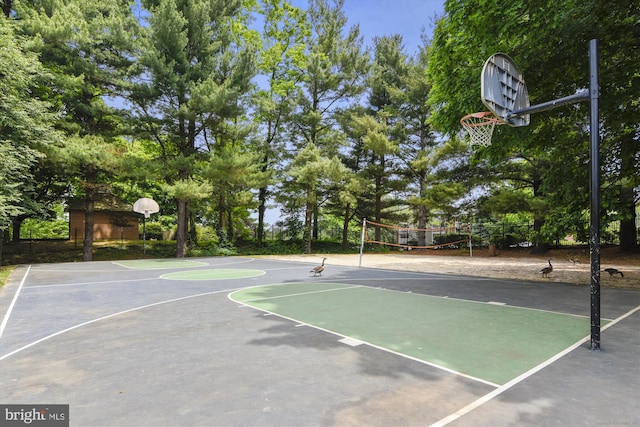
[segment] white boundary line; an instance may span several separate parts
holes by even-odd
[[[370,278],[350,278],[344,280],[353,281],[364,281],[368,282],[377,281],[387,281],[391,280],[398,281],[402,280],[406,281],[421,280],[423,281],[427,278],[423,276],[429,276],[436,277],[444,281],[457,280],[457,278],[452,276],[450,277],[446,277],[438,276],[434,274],[430,273],[424,273],[422,277],[399,277],[401,278],[396,277]],[[322,279],[329,280],[334,280],[336,279],[324,278],[318,278],[319,283],[323,281]]]
[[[281,295],[270,297],[251,299],[253,300],[247,300],[244,302],[254,302],[263,301],[282,298],[286,298],[321,293],[348,290],[346,289],[364,288],[360,285],[347,286],[349,285],[344,285],[340,288],[332,288],[328,289],[305,292],[301,292],[292,294]],[[263,285],[253,286],[252,288],[261,287],[265,285]],[[234,300],[232,301],[243,304],[245,303]],[[271,284],[266,286],[272,286]],[[243,288],[246,289],[251,289],[249,288]]]
[[[210,258],[198,258],[184,259],[183,262],[202,264],[197,266],[198,267],[210,266],[213,267],[228,265],[242,264],[256,261],[256,258],[247,258],[240,260],[218,263],[213,263],[210,261],[216,257]],[[111,261],[111,263],[121,266],[128,269],[143,270],[163,269],[176,268],[181,268],[181,266],[164,267],[144,268],[139,268],[131,267],[121,263],[120,261]],[[132,260],[135,261],[150,261],[167,260],[165,259],[145,259],[141,260]],[[131,260],[121,260],[124,261],[133,261]]]
[[[78,324],[73,326],[49,335],[33,342],[8,353],[0,356],[0,361],[1,361],[38,344],[62,334],[97,322],[115,317],[124,314],[156,306],[198,297],[211,295],[219,293],[232,292],[242,288],[236,288],[234,289],[229,289],[213,291],[204,293],[186,296],[162,301],[141,306],[111,314]]]
[[[497,303],[494,301],[488,301],[472,300],[456,297],[432,295],[424,293],[409,291],[401,291],[401,290],[370,286],[363,285],[362,287],[375,290],[379,290],[397,293],[409,293],[421,297],[441,299],[476,304],[492,305],[492,306],[540,312],[571,317],[584,318],[589,318],[589,316],[585,315],[570,313],[549,310],[510,304],[501,302],[502,303]],[[412,280],[410,279],[400,279],[394,278],[390,280]],[[602,320],[611,321],[611,319],[606,318],[602,318]],[[360,279],[346,279],[349,281],[356,280],[362,280]],[[376,279],[379,280],[387,280],[385,279]]]
[[[21,291],[26,280],[28,274],[31,268],[31,265],[29,265],[23,277],[13,298],[6,313],[0,326],[0,338],[1,338],[8,322],[10,316],[18,298]]]
[[[212,268],[214,269],[198,270],[190,270],[167,273],[160,275],[158,279],[167,280],[197,281],[231,280],[246,279],[253,278],[262,276],[266,274],[266,271],[262,270],[248,269],[224,269]],[[234,277],[217,277],[195,278],[191,278],[167,277],[167,276],[175,274],[177,275],[183,273],[196,273],[211,272],[209,271],[217,272],[232,271],[255,272],[259,272],[259,274],[252,275],[248,276]]]
[[[158,280],[160,277],[152,277],[146,278],[124,280],[103,281],[93,282],[67,283],[63,283],[44,285],[32,285],[25,289],[25,291],[36,291],[40,289],[52,288],[63,287],[84,286],[88,286],[108,284],[128,284],[132,282],[140,282],[154,280]]]
[[[210,266],[210,264],[202,261],[182,260],[172,260],[170,261],[182,264],[192,264],[190,265],[174,265],[165,267],[160,265],[156,266],[148,267],[140,267],[130,266],[122,263],[122,261],[112,261],[113,264],[117,265],[130,270],[138,270],[142,271],[147,270],[154,270],[171,269],[189,267],[201,267]],[[148,262],[157,261],[152,259],[146,260],[134,260],[134,262],[142,263],[146,261]]]
[[[485,384],[495,388],[500,385],[486,380],[462,373],[452,369],[405,354],[362,340],[358,339],[357,340],[373,348],[407,359],[453,374],[457,376],[469,379],[473,381]],[[335,331],[303,322],[298,319],[285,316],[281,314],[257,307],[241,301],[235,300],[232,295],[233,293],[247,289],[268,286],[272,286],[287,285],[287,282],[282,284],[264,285],[259,285],[248,288],[242,288],[235,291],[230,291],[227,297],[232,301],[238,304],[242,307],[245,307],[260,311],[269,315],[274,315],[291,321],[297,323],[296,327],[304,325],[320,331],[326,332],[344,339],[355,339],[355,338],[341,334]],[[352,286],[344,285],[345,289],[330,289],[325,291],[337,291],[364,287],[360,286]],[[311,293],[318,293],[323,291],[312,291]],[[297,295],[304,295],[307,293],[298,293]],[[269,298],[263,298],[261,300],[271,299]]]
[[[443,427],[472,411],[523,381],[563,357],[583,344],[589,341],[591,337],[587,336],[566,349],[519,376],[457,411],[433,424],[429,427]],[[630,316],[640,310],[640,305],[631,310],[607,324],[601,330],[605,330],[624,319]]]
[[[62,273],[75,273],[80,274],[103,273],[107,273],[111,274],[120,273],[130,273],[130,270],[119,270],[109,269],[105,270],[99,269],[63,269],[45,268],[41,268],[34,266],[32,270],[35,273],[47,272]]]

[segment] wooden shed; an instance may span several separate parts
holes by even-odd
[[[119,239],[132,240],[139,240],[139,221],[140,215],[134,212],[132,205],[112,200],[95,201],[93,214],[94,218],[93,236],[94,240],[115,240]],[[84,240],[85,216],[84,200],[75,199],[69,203],[68,211],[69,213],[69,236],[70,240]]]

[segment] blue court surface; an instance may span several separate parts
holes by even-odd
[[[640,291],[603,288],[601,298],[602,350],[590,350],[590,288],[566,284],[516,281],[350,267],[328,265],[320,277],[308,272],[316,264],[237,257],[25,265],[17,268],[0,294],[0,404],[69,404],[71,426],[413,426],[640,425],[640,413],[636,403],[640,390]]]

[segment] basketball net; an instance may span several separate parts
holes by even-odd
[[[492,112],[479,112],[477,113],[473,113],[465,116],[459,121],[468,134],[472,145],[490,146],[492,135],[496,124],[503,124]]]

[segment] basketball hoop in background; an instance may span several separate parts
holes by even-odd
[[[490,146],[492,135],[496,124],[504,124],[491,112],[477,112],[464,116],[460,121],[461,124],[467,132],[469,136],[471,145]]]
[[[133,208],[134,212],[139,213],[144,215],[144,218],[150,218],[151,214],[159,212],[159,205],[153,199],[147,198],[142,198],[137,200],[134,204]]]
[[[150,218],[151,214],[159,212],[159,206],[155,200],[148,198],[141,198],[134,203],[133,208],[134,212],[139,213],[143,215],[143,257],[146,257],[146,219]]]

